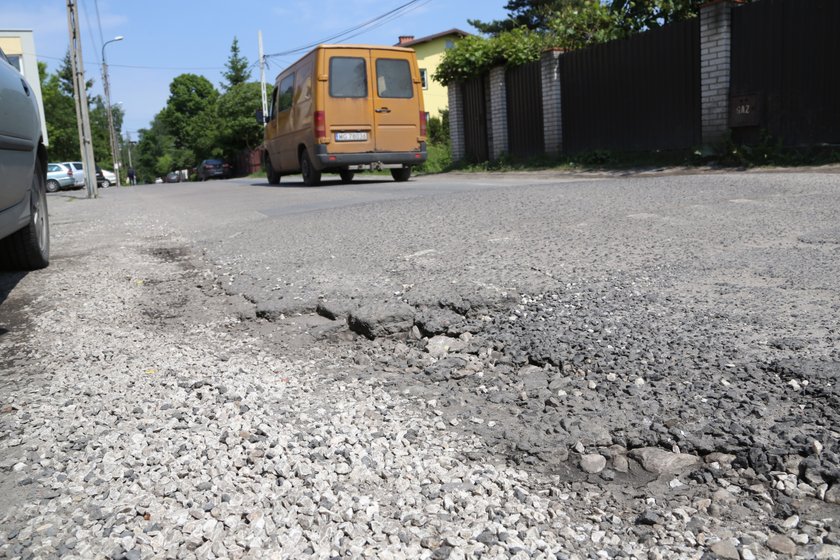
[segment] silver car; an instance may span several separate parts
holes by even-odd
[[[62,166],[63,164],[72,170],[75,178],[75,187],[85,187],[85,176],[83,166],[83,162],[76,162],[62,162]]]
[[[53,193],[62,189],[75,187],[75,179],[73,171],[65,165],[60,163],[48,163],[47,168],[47,173],[46,188],[47,192]]]
[[[19,71],[10,64],[4,53],[0,49],[0,268],[15,270],[31,270],[46,267],[49,263],[49,229],[46,193],[46,177],[47,155],[42,136],[39,112],[32,89]]]

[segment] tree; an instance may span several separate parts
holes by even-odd
[[[547,35],[547,41],[552,47],[573,50],[627,36],[630,32],[620,13],[613,12],[608,6],[599,2],[587,2],[580,6],[563,10],[551,18]]]
[[[249,82],[235,85],[231,87],[219,98],[216,115],[218,120],[217,133],[217,142],[227,160],[233,161],[240,152],[258,147],[263,142],[263,127],[255,120],[255,113],[261,106],[260,84],[256,82]]]
[[[170,85],[170,96],[164,109],[158,115],[166,133],[174,139],[174,147],[179,151],[174,158],[174,163],[177,168],[188,168],[194,166],[198,160],[215,154],[213,148],[215,143],[216,115],[216,103],[220,95],[210,81],[203,77],[193,74],[183,74],[176,77]]]
[[[468,20],[469,24],[481,32],[496,36],[503,32],[523,27],[530,30],[546,31],[552,18],[557,14],[565,9],[578,7],[585,4],[588,0],[509,0],[505,6],[509,15],[508,19],[483,22],[479,20]]]
[[[223,90],[228,90],[237,85],[247,82],[250,78],[250,73],[248,61],[245,57],[241,56],[238,44],[238,39],[234,36],[230,51],[230,55],[225,66],[226,70],[222,74],[226,81],[220,84]]]
[[[49,142],[49,152],[51,161],[73,161],[80,158],[80,149],[74,101],[72,95],[72,88],[69,96],[63,88],[60,72],[47,75],[47,67],[45,63],[38,62],[46,125]]]
[[[660,27],[664,25],[696,16],[699,12],[700,7],[707,0],[651,0],[642,2],[637,0],[611,0],[610,9],[622,24],[625,30],[632,33]]]
[[[697,15],[699,8],[706,0],[509,0],[505,7],[509,15],[508,19],[485,22],[469,19],[469,23],[481,32],[495,36],[503,32],[522,27],[539,32],[547,32],[552,30],[558,17],[563,19],[567,28],[583,30],[584,34],[595,35],[602,34],[606,20],[603,13],[607,7],[613,16],[611,21],[615,27],[607,36],[622,35],[654,28]],[[585,30],[586,23],[593,23],[599,28],[594,30]],[[573,13],[577,13],[582,16],[579,21],[575,21]],[[581,43],[576,38],[572,43]]]

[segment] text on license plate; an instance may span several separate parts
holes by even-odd
[[[335,132],[335,140],[339,142],[346,141],[364,141],[368,140],[368,132]]]

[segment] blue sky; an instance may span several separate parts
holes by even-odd
[[[101,50],[103,42],[121,34],[125,40],[107,45],[106,52],[110,75],[112,103],[122,102],[125,113],[124,131],[134,132],[146,126],[167,101],[169,83],[177,75],[188,72],[204,75],[218,88],[234,35],[238,39],[241,52],[252,64],[258,60],[258,31],[262,30],[265,53],[279,53],[313,43],[368,21],[405,4],[407,0],[244,0],[229,1],[147,0],[78,0],[86,74],[95,80],[92,94],[101,94]],[[404,14],[342,42],[354,43],[395,44],[400,35],[426,36],[453,28],[475,32],[466,19],[492,20],[505,17],[504,0],[457,1],[453,0],[419,0]],[[66,2],[55,0],[0,0],[0,29],[33,29],[38,57],[52,73],[61,63],[68,45]],[[270,82],[279,71],[300,55],[272,58],[266,79]],[[257,80],[260,73],[255,69],[252,77]]]

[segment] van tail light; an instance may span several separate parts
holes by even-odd
[[[420,136],[426,137],[427,133],[427,113],[422,111],[419,113],[420,117]]]
[[[314,117],[315,136],[319,141],[327,139],[325,111],[316,111]]]

